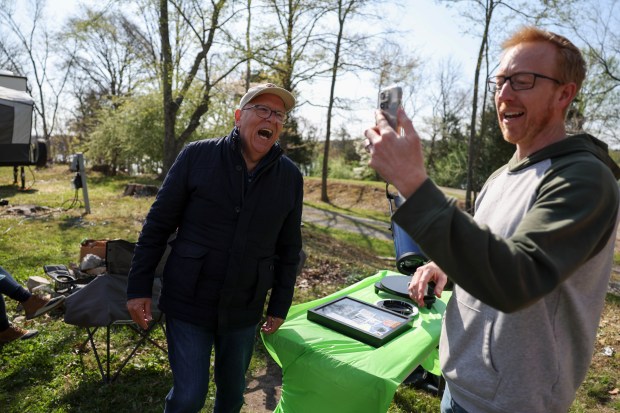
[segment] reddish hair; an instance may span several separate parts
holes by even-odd
[[[586,75],[586,63],[579,49],[571,42],[566,38],[558,34],[529,26],[520,29],[502,43],[502,51],[522,43],[531,42],[546,42],[551,44],[557,49],[557,71],[556,75],[562,83],[574,82],[577,86],[578,93]]]

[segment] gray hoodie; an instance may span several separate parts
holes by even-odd
[[[454,400],[469,412],[525,412],[529,413],[567,412],[588,369],[611,270],[619,205],[618,166],[609,158],[605,144],[588,135],[577,135],[553,144],[522,160],[512,159],[489,178],[479,195],[474,218],[459,210],[453,200],[444,196],[429,180],[397,210],[394,219],[417,241],[428,256],[436,262],[457,285],[447,308],[440,343],[440,357],[443,374]]]

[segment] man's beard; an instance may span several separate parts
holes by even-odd
[[[550,102],[548,102],[543,114],[535,119],[527,125],[525,130],[519,136],[515,136],[509,129],[500,123],[502,133],[505,141],[513,144],[517,144],[521,142],[532,142],[542,134],[549,127],[552,116],[552,111]]]

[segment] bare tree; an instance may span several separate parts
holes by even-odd
[[[331,82],[327,113],[327,119],[326,132],[324,146],[324,151],[322,173],[321,200],[324,202],[329,202],[327,190],[327,182],[329,155],[332,113],[335,97],[335,88],[338,77],[338,71],[341,65],[341,51],[344,34],[344,28],[349,16],[357,11],[359,7],[363,7],[365,0],[337,0],[336,6],[338,25],[338,30],[336,38],[333,61],[331,71]]]
[[[304,122],[297,114],[297,109],[309,103],[302,100],[298,90],[300,84],[309,82],[321,75],[329,72],[330,67],[325,60],[326,56],[319,44],[326,34],[325,27],[321,22],[331,6],[330,0],[263,0],[258,2],[253,2],[251,13],[259,13],[263,24],[252,27],[252,49],[246,41],[246,55],[256,63],[256,69],[250,74],[249,81],[270,81],[276,83],[295,94],[298,98],[296,107],[284,127],[279,139],[280,145],[287,155],[300,166],[309,163],[314,145],[310,142],[304,142],[298,127]]]
[[[108,117],[107,108],[117,109],[121,106],[123,99],[136,93],[139,87],[152,82],[153,71],[147,70],[149,45],[144,44],[142,30],[122,12],[113,8],[114,3],[107,3],[102,10],[87,7],[83,7],[78,15],[67,20],[60,36],[65,63],[74,65],[71,71],[71,82],[74,97],[78,103],[73,110],[73,119],[70,126],[78,143],[93,137],[92,132],[100,124],[101,118]],[[107,159],[91,159],[109,166],[108,172],[115,175],[121,159],[122,149],[118,144],[107,147]],[[91,156],[97,151],[92,149],[98,147],[90,142]]]
[[[370,6],[378,7],[385,2],[374,0],[338,0],[334,5],[333,13],[338,21],[337,33],[330,33],[324,42],[325,49],[333,53],[330,77],[330,94],[327,103],[327,120],[322,171],[322,179],[321,198],[323,202],[329,202],[327,191],[327,180],[329,172],[329,154],[332,123],[336,109],[343,109],[348,103],[338,99],[335,93],[337,81],[344,72],[355,73],[363,71],[378,73],[378,90],[389,83],[409,84],[406,90],[413,90],[415,82],[410,82],[419,63],[416,58],[406,55],[401,48],[385,39],[390,37],[392,30],[387,30],[382,32],[370,33],[359,30],[345,30],[345,26],[350,27],[354,26],[356,22],[364,22],[366,26],[379,19],[380,14],[371,12]],[[377,40],[381,41],[378,51],[371,51],[371,44]],[[373,55],[374,59],[365,59],[366,55]],[[330,42],[332,38],[336,40]]]
[[[250,87],[251,77],[251,52],[252,48],[251,37],[252,8],[252,0],[247,0],[247,8],[246,6],[247,14],[247,21],[245,37],[246,43],[246,60],[246,67],[245,88],[247,91]]]
[[[213,0],[208,5],[198,0],[186,1],[172,1],[160,0],[158,10],[159,33],[161,44],[161,56],[160,73],[164,112],[164,151],[163,174],[168,171],[180,150],[200,124],[201,117],[208,111],[211,97],[215,87],[237,69],[246,59],[246,54],[236,48],[233,53],[226,54],[218,43],[218,39],[224,44],[232,45],[222,27],[235,16],[236,10],[224,0]],[[178,29],[180,24],[188,28],[193,44],[186,50],[178,47],[174,50],[170,29],[170,15],[179,17],[179,21],[173,26]],[[201,92],[197,102],[192,106],[185,100],[191,87],[198,84]],[[189,121],[184,125],[176,125],[180,110],[185,105],[190,112]],[[183,45],[183,39],[176,36],[174,46]],[[169,2],[173,7],[173,15],[168,8]]]
[[[620,113],[618,109],[620,102],[620,0],[600,1],[594,0],[584,3],[578,3],[570,8],[562,8],[561,12],[557,14],[558,24],[579,41],[583,46],[584,54],[588,62],[588,73],[580,94],[573,104],[569,112],[567,121],[569,129],[574,132],[582,131],[586,125],[589,132],[599,135],[604,140],[615,143],[620,143],[620,135],[618,131],[620,124]]]
[[[22,60],[20,55],[23,55],[20,48],[16,45],[11,43],[8,35],[4,35],[0,30],[0,69],[5,70],[16,73],[20,73],[21,71],[19,62]]]
[[[460,67],[453,59],[447,59],[439,64],[438,68],[435,72],[435,80],[438,85],[437,93],[431,93],[432,117],[426,121],[430,126],[429,130],[430,142],[427,148],[427,164],[430,171],[435,170],[435,162],[436,154],[435,147],[438,139],[448,139],[457,132],[451,129],[455,126],[455,120],[461,120],[463,112],[466,112],[466,100],[468,95],[458,87]]]
[[[99,11],[89,8],[85,8],[81,17],[70,18],[65,27],[62,37],[67,61],[73,62],[74,86],[87,85],[86,93],[92,91],[102,98],[109,100],[115,97],[133,94],[141,82],[150,80],[144,73],[144,65],[145,59],[144,50],[148,50],[142,41],[143,36],[135,36],[142,30],[125,15],[118,11]]]
[[[474,77],[472,99],[472,108],[469,135],[468,154],[468,165],[466,195],[466,210],[471,212],[473,208],[472,199],[473,181],[474,183],[473,172],[475,168],[476,155],[476,133],[480,80],[483,60],[488,53],[489,47],[489,37],[493,15],[497,7],[503,3],[503,0],[472,0],[467,3],[474,3],[479,11],[483,15],[482,20],[479,15],[474,17],[477,21],[481,23],[480,45],[477,57],[476,66]],[[460,2],[457,0],[446,0],[450,2]]]
[[[274,27],[268,27],[259,34],[258,39],[265,46],[254,49],[253,58],[261,64],[271,70],[278,81],[284,88],[294,93],[300,83],[308,81],[323,73],[329,72],[329,66],[324,64],[323,56],[317,48],[318,42],[325,34],[320,24],[321,20],[330,9],[330,2],[326,0],[263,0],[267,7],[266,12],[273,13],[276,22]]]

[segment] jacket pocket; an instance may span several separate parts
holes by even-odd
[[[237,308],[262,308],[268,291],[272,287],[274,276],[274,257],[257,260],[253,259],[249,259],[244,262],[236,287],[231,298],[231,304]]]
[[[205,262],[209,252],[208,248],[203,246],[188,242],[180,242],[176,241],[173,246],[165,266],[164,275],[164,283],[163,287],[168,295],[188,298],[194,296],[197,290],[197,285]]]
[[[254,296],[252,302],[250,303],[250,307],[258,307],[263,308],[267,294],[273,285],[275,268],[274,258],[269,258],[260,261],[258,264],[258,273],[256,286]]]

